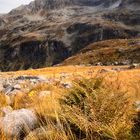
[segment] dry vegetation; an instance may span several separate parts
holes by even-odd
[[[79,53],[74,56],[71,57],[67,59],[63,62],[62,61],[62,65],[79,64],[94,64],[94,65],[98,63],[98,62],[102,62],[105,65],[110,65],[114,63],[115,62],[122,63],[126,61],[126,60],[128,61],[132,60],[135,62],[139,62],[140,60],[139,52],[140,48],[140,39],[138,38],[136,39],[118,39],[103,41],[98,42],[91,44],[83,49],[84,50],[79,51]]]
[[[140,80],[139,69],[126,71],[105,73],[101,74],[98,71],[102,68],[98,67],[80,67],[76,68],[71,66],[67,67],[63,67],[42,69],[38,70],[23,71],[19,71],[16,75],[27,74],[31,73],[35,75],[39,74],[57,77],[61,76],[58,74],[62,72],[71,72],[71,77],[67,80],[71,80],[73,83],[73,87],[69,89],[66,89],[60,86],[57,82],[52,85],[44,84],[40,84],[35,87],[28,93],[19,95],[14,97],[14,101],[11,107],[14,109],[27,108],[32,108],[35,110],[40,122],[38,128],[33,131],[29,133],[25,140],[139,140],[140,138],[139,133],[139,129],[135,124],[133,120],[136,118],[137,114],[133,105],[135,100],[136,101],[140,99]],[[0,107],[7,106],[7,99],[5,95],[1,94],[0,97]],[[50,91],[50,94],[43,96],[44,97],[39,96],[39,91]],[[7,140],[5,136],[1,132],[0,139],[3,140]],[[6,74],[1,74],[6,76],[13,75],[13,73],[4,73]],[[84,73],[84,79],[82,76]],[[0,115],[3,116],[2,112]],[[52,71],[54,74],[52,75]]]

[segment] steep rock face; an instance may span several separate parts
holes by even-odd
[[[0,69],[3,71],[8,71],[13,70],[11,71],[22,69],[37,68],[41,67],[54,65],[59,63],[65,59],[69,56],[67,48],[66,49],[63,43],[63,42],[58,41],[54,40],[48,41],[41,41],[34,40],[30,41],[26,41],[17,45],[13,47],[12,47],[8,45],[4,46],[1,48],[1,52],[3,55],[0,61]]]
[[[138,0],[123,0],[120,5],[120,7],[127,7],[128,9],[139,10],[140,10],[140,1]]]
[[[5,21],[3,19],[1,15],[0,18],[0,27],[3,27],[5,25]]]
[[[50,66],[61,63],[65,59],[76,54],[82,49],[88,45],[95,42],[111,39],[116,39],[135,38],[140,36],[140,29],[139,22],[140,18],[138,9],[132,9],[132,4],[134,8],[134,6],[139,4],[139,2],[128,0],[124,3],[124,1],[120,0],[105,0],[107,1],[99,0],[36,0],[27,5],[18,7],[0,19],[0,24],[4,26],[0,26],[0,70],[5,71],[24,69],[33,68],[38,68],[48,66]],[[131,8],[129,7],[131,4]]]
[[[115,20],[117,22],[121,21],[122,22],[127,25],[133,26],[138,25],[140,25],[140,10],[136,10],[132,11],[134,10],[130,10],[124,9],[126,10],[122,9],[117,9],[113,11],[108,13],[105,13],[104,17],[110,20]]]
[[[109,39],[113,39],[120,38],[120,39],[129,38],[138,36],[139,32],[137,31],[133,31],[121,28],[118,27],[114,28],[108,26],[104,26],[100,24],[95,24],[95,25],[83,23],[77,23],[72,25],[67,29],[68,33],[73,34],[72,49],[72,54],[74,54],[83,48],[91,43],[100,41]]]

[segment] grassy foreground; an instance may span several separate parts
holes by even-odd
[[[38,85],[32,89],[29,93],[18,95],[14,97],[14,101],[11,107],[14,109],[31,108],[35,110],[37,115],[39,119],[39,124],[38,129],[30,132],[24,140],[140,140],[139,129],[139,114],[134,106],[134,101],[139,100],[140,90],[140,84],[139,79],[133,77],[139,70],[133,71],[126,71],[121,73],[121,77],[117,74],[118,76],[113,79],[115,74],[111,73],[100,75],[101,74],[92,77],[80,78],[79,77],[72,80],[73,87],[69,89],[66,89],[60,86],[58,82],[53,85],[43,84]],[[5,95],[1,94],[0,97],[0,107],[7,106],[7,99]],[[51,91],[49,95],[43,96],[43,98],[39,96],[39,91]],[[7,138],[1,131],[0,138],[2,140],[7,140]],[[130,78],[131,82],[127,83]]]

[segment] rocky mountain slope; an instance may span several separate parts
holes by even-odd
[[[75,55],[65,60],[62,64],[63,65],[68,65],[72,64],[79,65],[84,65],[88,64],[93,65],[130,65],[134,63],[136,64],[140,62],[140,39],[114,39],[116,40],[99,41],[101,42],[94,43],[87,46],[83,49],[81,50]]]
[[[55,65],[60,63],[71,56],[78,54],[80,50],[93,43],[110,39],[126,39],[138,38],[140,35],[140,2],[137,0],[108,0],[104,1],[100,0],[35,0],[28,5],[24,5],[17,8],[13,10],[9,13],[3,16],[2,14],[0,17],[0,70],[3,71],[18,70],[22,69],[37,68]],[[140,51],[138,46],[137,52],[139,55]],[[123,60],[120,55],[119,60]],[[132,54],[135,55],[135,50]],[[140,62],[138,58],[137,62]]]

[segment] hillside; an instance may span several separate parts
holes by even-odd
[[[0,15],[0,71],[14,71],[23,69],[38,68],[49,66],[53,66],[62,62],[66,59],[77,54],[81,50],[92,43],[106,40],[115,39],[123,39],[138,38],[140,34],[140,28],[139,1],[135,0],[127,0],[123,1],[119,0],[108,0],[106,1],[98,0],[46,0],[35,0],[28,5],[24,5],[12,10],[11,12],[5,15]],[[135,61],[139,62],[139,59]]]
[[[134,63],[139,63],[140,61],[140,39],[138,38],[136,39],[123,39],[115,40],[117,39],[111,40],[103,41],[91,44],[87,46],[83,49],[79,51],[76,55],[69,58],[62,62],[62,65],[79,65],[85,64],[85,65],[89,64],[94,65],[130,65]]]

